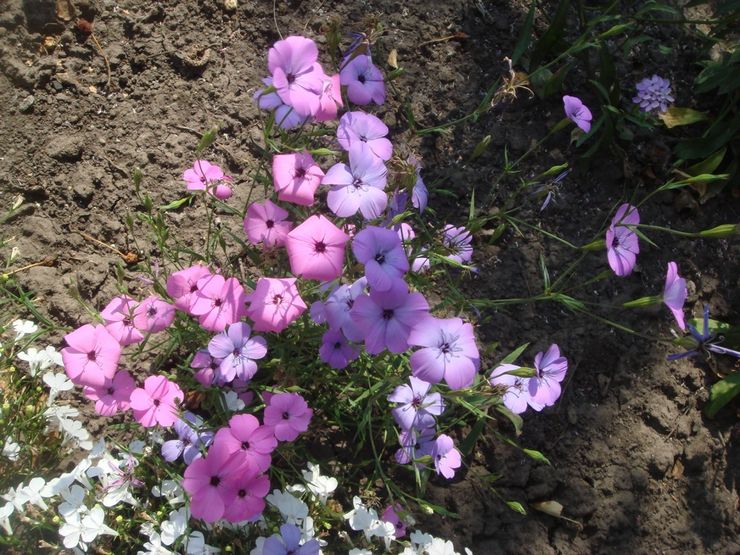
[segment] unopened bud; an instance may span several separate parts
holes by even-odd
[[[634,300],[623,303],[622,307],[629,308],[636,308],[647,307],[661,304],[662,300],[662,296],[648,296],[640,298]]]
[[[703,238],[721,238],[730,237],[734,235],[740,235],[740,224],[723,224],[707,230],[703,230],[699,232],[699,236]]]
[[[25,412],[27,416],[31,416],[35,412],[35,408],[34,406],[29,404],[24,407],[24,412]]]
[[[58,515],[54,515],[53,519],[52,517],[52,521],[54,524],[58,524],[60,521],[61,520]]]
[[[123,516],[121,515],[117,515],[115,519],[116,522],[119,523],[123,522]]]
[[[604,239],[598,239],[581,247],[581,250],[590,251],[602,250],[606,248],[606,244]]]

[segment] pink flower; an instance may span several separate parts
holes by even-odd
[[[249,206],[244,221],[244,230],[250,243],[254,245],[263,243],[265,248],[269,248],[277,246],[283,246],[290,230],[292,226],[292,222],[285,220],[288,216],[288,212],[275,204],[268,199],[261,203],[253,203]]]
[[[216,435],[216,440],[226,446],[232,453],[241,452],[253,468],[260,472],[265,472],[271,465],[271,454],[277,446],[277,441],[274,436],[272,428],[260,425],[257,418],[249,414],[239,414],[231,417],[229,421],[229,427],[220,429]]]
[[[625,202],[619,207],[606,232],[605,240],[606,244],[608,261],[610,266],[616,275],[623,277],[631,274],[636,263],[636,258],[639,253],[639,240],[635,232],[626,225],[639,225],[640,218],[637,208]]]
[[[147,378],[144,383],[144,388],[136,388],[130,395],[130,406],[133,410],[134,417],[143,427],[148,428],[158,424],[165,427],[170,427],[178,420],[177,413],[179,404],[184,398],[183,392],[176,383],[169,381],[166,377],[155,375]]]
[[[678,275],[678,268],[676,262],[669,262],[667,272],[663,296],[663,301],[673,314],[680,329],[685,330],[686,328],[683,309],[683,306],[687,297],[686,280]]]
[[[205,457],[194,459],[185,471],[182,486],[191,497],[190,508],[193,517],[202,519],[206,522],[214,522],[223,516],[227,506],[233,502],[237,495],[232,483],[235,477],[250,470],[248,462],[239,454],[233,453],[222,443],[215,440]]]
[[[301,297],[295,284],[297,278],[260,278],[257,283],[254,292],[246,297],[250,304],[246,312],[247,316],[254,321],[254,331],[267,331],[279,333],[295,320],[306,310],[307,306]]]
[[[396,528],[395,534],[396,538],[403,538],[406,534],[406,526],[399,516],[397,512],[402,510],[401,506],[398,502],[393,505],[389,505],[384,511],[381,516],[381,520],[392,523]]]
[[[220,365],[220,361],[212,357],[207,350],[200,350],[194,355],[190,365],[192,368],[197,370],[194,377],[201,385],[208,386],[213,384]]]
[[[272,428],[276,439],[280,441],[294,441],[300,433],[305,432],[308,428],[313,412],[301,396],[293,393],[279,393],[271,396],[264,411],[264,424]]]
[[[61,350],[65,370],[71,381],[80,386],[100,387],[114,377],[121,354],[121,346],[103,325],[94,326],[87,324],[67,334],[64,338],[68,346]]]
[[[113,378],[100,387],[95,387],[85,386],[83,390],[85,396],[89,399],[95,401],[95,409],[98,414],[105,416],[111,416],[123,411],[128,410],[131,393],[136,389],[136,384],[134,380],[127,371],[123,370],[117,372]]]
[[[191,191],[204,190],[222,200],[228,199],[232,193],[230,187],[222,182],[231,180],[231,178],[225,175],[223,171],[220,167],[205,160],[196,160],[192,168],[185,171],[182,176],[187,185],[187,189]]]
[[[278,192],[278,200],[290,202],[300,205],[307,206],[313,205],[315,191],[321,183],[324,173],[314,161],[309,152],[274,155],[272,163],[274,189]]]
[[[310,217],[288,234],[286,243],[292,274],[307,279],[315,279],[321,281],[329,281],[341,276],[343,269],[345,245],[349,237],[324,216],[316,215]]]
[[[198,281],[203,277],[212,275],[209,269],[205,265],[197,264],[187,268],[173,273],[167,278],[166,288],[168,295],[174,299],[174,304],[176,308],[190,314],[190,306],[195,298],[195,294],[198,290]]]
[[[140,302],[136,308],[134,315],[134,326],[139,330],[151,333],[159,332],[165,329],[171,325],[175,316],[175,306],[163,301],[160,297],[153,295]]]
[[[324,76],[322,81],[323,85],[320,97],[320,107],[314,118],[317,122],[322,122],[337,119],[338,110],[343,107],[343,102],[341,94],[340,74],[336,74],[332,76]]]
[[[101,312],[101,316],[105,322],[105,329],[118,341],[121,346],[125,346],[143,341],[144,336],[134,325],[134,312],[137,306],[138,302],[132,298],[126,295],[120,295],[113,298]]]
[[[516,414],[520,414],[526,411],[528,405],[532,407],[535,411],[540,411],[544,408],[544,404],[538,403],[533,400],[529,392],[529,378],[524,378],[507,373],[513,371],[520,369],[520,366],[509,364],[502,364],[494,369],[489,380],[492,386],[498,386],[504,388],[504,392],[502,397],[502,401],[507,408]]]
[[[461,453],[455,448],[453,439],[445,434],[441,434],[435,441],[432,450],[431,455],[433,460],[436,473],[441,475],[448,479],[454,478],[455,470],[461,466],[462,462]]]
[[[324,73],[317,61],[318,57],[318,49],[314,41],[302,36],[291,36],[275,43],[268,53],[268,68],[272,76],[272,83],[283,102],[291,107],[301,116],[313,116],[320,110],[320,96],[323,90],[323,81]]]
[[[215,274],[203,277],[198,281],[194,299],[191,304],[191,313],[199,318],[199,323],[204,329],[214,332],[221,332],[229,325],[239,320],[243,314],[245,298],[245,292],[240,283],[234,278],[225,279],[222,275]]]
[[[223,517],[230,522],[240,522],[253,519],[262,513],[265,507],[265,503],[264,498],[270,490],[270,482],[268,477],[264,475],[257,475],[249,471],[242,471],[230,479],[229,486],[235,495],[232,501],[227,505]]]

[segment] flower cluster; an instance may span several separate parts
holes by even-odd
[[[670,104],[675,100],[673,96],[670,81],[657,75],[653,75],[640,81],[636,86],[637,94],[633,99],[633,103],[638,104],[641,111],[648,113],[662,113],[667,111]]]

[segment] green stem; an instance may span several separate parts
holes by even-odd
[[[663,339],[650,336],[632,329],[626,326],[600,316],[584,309],[575,309],[579,312],[621,331],[655,342],[666,344],[671,344],[671,342]]]
[[[660,231],[683,237],[692,238],[696,238],[701,235],[697,232],[687,232],[678,230],[674,230],[666,227],[647,224],[629,224],[624,227],[633,227],[647,229],[655,231]]]

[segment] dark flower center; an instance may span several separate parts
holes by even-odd
[[[275,223],[273,220],[269,219],[267,220],[266,220],[265,224],[268,229],[270,229],[274,227]]]
[[[366,78],[364,74],[359,74],[357,78],[359,82],[363,84],[366,82]]]
[[[385,309],[382,314],[382,318],[385,320],[389,320],[393,317],[394,313],[395,312],[391,309]]]
[[[283,412],[282,417],[283,419],[288,420],[290,418],[290,414],[286,411],[287,412]]]
[[[442,455],[441,454],[437,454],[436,457],[437,460],[441,460],[442,459]]]
[[[150,317],[156,316],[157,312],[156,308],[152,305],[151,304],[147,310],[147,315]]]
[[[334,345],[334,349],[340,349],[342,345],[341,342],[337,341]]]
[[[289,84],[292,84],[295,80],[295,75],[291,73],[289,73],[286,75],[286,79]]]
[[[352,183],[352,186],[356,188],[361,188],[363,185],[363,183],[361,179],[357,178],[355,178]]]
[[[133,325],[132,319],[129,317],[124,317],[124,319],[122,321],[124,325],[125,326],[129,327]]]
[[[212,476],[210,480],[210,485],[216,487],[220,484],[221,480],[219,476]]]
[[[215,299],[213,304],[214,304],[215,307],[219,307],[221,306],[223,302],[222,299],[218,298],[216,299]]]
[[[233,355],[235,356],[239,356],[240,352],[239,348],[235,347],[232,352]]]
[[[238,496],[242,498],[247,496],[247,491],[243,489],[240,489],[238,492]]]
[[[618,247],[620,243],[619,242],[619,237],[615,234],[612,241],[612,245],[610,245],[614,248]]]
[[[198,284],[192,284],[190,288],[190,293],[193,293],[197,291],[198,290],[197,285]]]
[[[315,243],[315,252],[320,253],[324,253],[326,250],[326,245],[323,241],[319,241]]]
[[[250,444],[249,441],[243,441],[241,444],[241,448],[244,450],[248,450],[250,448]]]
[[[276,296],[275,294],[272,300],[273,304],[277,305],[281,303],[283,299],[283,296],[278,294]]]
[[[158,399],[154,399],[152,402],[155,407],[158,407],[160,405],[161,401]]]
[[[366,143],[368,139],[364,136],[360,136],[359,138],[361,142],[365,142]]]
[[[93,350],[92,350],[88,352],[87,355],[88,360],[93,361],[97,360],[96,359],[96,352]]]
[[[449,344],[450,343],[444,342],[446,343],[441,344],[439,348],[442,353],[447,354],[450,352],[451,348]]]
[[[200,179],[201,183],[206,183],[206,178],[205,176],[201,176]]]
[[[420,408],[423,400],[420,396],[415,396],[411,403],[414,408]]]
[[[378,253],[375,257],[375,261],[379,263],[379,264],[383,264],[385,261],[385,257],[383,253]]]
[[[115,391],[116,390],[112,387],[110,387],[107,390],[107,392],[109,395],[113,395]]]
[[[295,178],[301,178],[305,177],[306,173],[306,169],[304,168],[297,168],[295,172]]]

